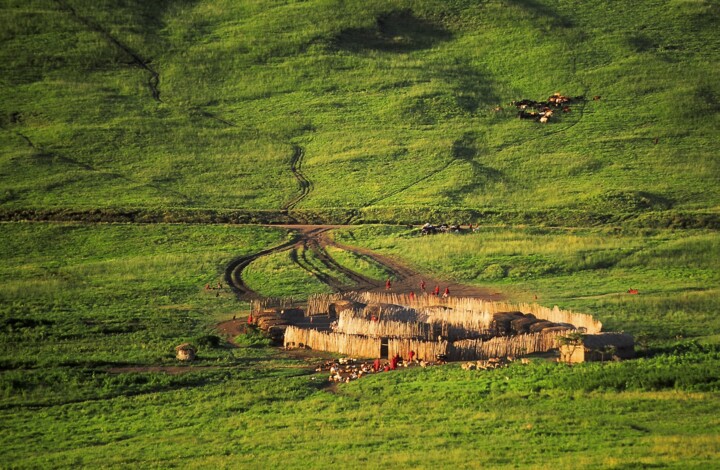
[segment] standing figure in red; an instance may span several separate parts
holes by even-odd
[[[396,355],[392,357],[390,367],[391,370],[396,370],[399,359],[399,354],[396,354]]]
[[[449,297],[450,294],[449,287],[445,287],[447,288],[445,289],[443,294],[443,298],[445,298]]]
[[[375,359],[374,363],[373,364],[373,370],[374,372],[378,372],[380,369],[380,359]]]
[[[421,280],[420,284],[420,288],[422,292],[425,292],[426,284],[424,280]]]
[[[411,301],[415,299],[415,296],[414,291],[410,291],[409,296],[409,298]]]
[[[414,350],[410,350],[408,356],[410,364],[412,362],[414,358],[415,354]]]
[[[439,296],[440,292],[440,288],[439,285],[436,285],[433,292],[433,295],[438,296]]]
[[[389,279],[387,279],[385,285],[385,286],[387,290],[391,289],[391,280]]]

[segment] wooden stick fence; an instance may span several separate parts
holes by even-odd
[[[416,360],[435,361],[438,356],[446,356],[449,347],[447,341],[425,341],[410,339],[390,339],[388,342],[388,357],[392,357],[398,354],[407,360],[409,351],[414,351]]]
[[[295,299],[291,297],[279,298],[270,297],[260,300],[251,300],[251,311],[254,315],[267,309],[276,308],[283,309],[290,308],[296,305],[297,303]]]
[[[382,320],[374,321],[368,320],[354,312],[350,311],[346,311],[339,314],[338,323],[336,332],[354,335],[366,335],[375,338],[381,337],[390,338],[414,338],[426,340],[432,340],[436,337],[433,333],[433,325],[427,323],[411,322],[389,321]]]
[[[380,357],[381,347],[381,343],[380,339],[340,333],[322,332],[311,329],[304,329],[292,326],[288,326],[285,332],[284,341],[285,348],[307,348],[315,350],[334,352],[351,356],[356,357],[376,358]]]
[[[472,298],[456,297],[443,298],[430,295],[420,295],[411,299],[408,295],[402,294],[364,292],[352,294],[353,299],[359,302],[401,305],[438,320],[471,328],[489,328],[494,313],[518,311],[533,314],[536,318],[550,321],[556,323],[573,325],[576,329],[584,329],[587,333],[596,334],[602,331],[602,323],[596,320],[592,316],[559,309],[559,307],[550,308],[535,304],[516,304],[505,302],[495,302]],[[414,320],[423,321],[422,317]]]
[[[516,357],[537,352],[545,352],[559,347],[558,338],[565,335],[568,331],[555,331],[521,335],[510,337],[496,337],[486,341],[478,340],[463,340],[452,343],[449,349],[448,356],[449,360],[469,360],[488,359],[492,357]]]
[[[308,297],[306,314],[307,316],[320,315],[324,315],[329,313],[330,307],[331,304],[345,298],[340,294],[319,294]]]

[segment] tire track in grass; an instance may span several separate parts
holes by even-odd
[[[225,270],[224,280],[240,300],[247,300],[261,298],[260,294],[249,287],[243,280],[242,273],[252,262],[262,257],[290,250],[290,258],[292,262],[305,271],[309,273],[336,292],[345,292],[361,289],[374,289],[380,287],[380,283],[341,265],[331,257],[324,247],[331,243],[326,233],[331,228],[319,226],[298,226],[299,232],[290,240],[274,247],[251,254],[242,256],[232,260]],[[400,278],[404,274],[373,258],[375,262],[382,265],[388,272],[392,272],[395,277]],[[328,272],[324,272],[316,267],[308,258],[308,253],[312,253]],[[338,275],[334,277],[333,273],[338,273],[352,281],[351,285],[345,282]]]
[[[498,293],[493,293],[489,290],[474,286],[450,283],[422,275],[392,258],[375,252],[369,249],[344,245],[336,242],[328,237],[327,231],[341,226],[296,225],[286,225],[281,227],[297,231],[296,235],[290,240],[271,248],[237,258],[228,265],[225,272],[225,281],[241,300],[248,300],[262,298],[260,294],[247,287],[242,278],[242,272],[252,262],[264,256],[290,250],[290,259],[298,266],[337,292],[345,292],[356,290],[384,291],[384,282],[378,282],[340,264],[327,252],[326,247],[331,246],[350,252],[364,259],[370,260],[380,266],[394,279],[392,292],[401,292],[418,291],[419,280],[425,280],[429,289],[435,285],[451,285],[454,295],[463,295],[498,300],[503,297]],[[320,271],[307,257],[307,252],[312,252],[330,273]],[[339,273],[352,281],[352,286],[346,283],[331,273]]]
[[[274,247],[255,253],[241,256],[232,260],[226,268],[224,277],[225,281],[234,293],[240,298],[244,300],[252,299],[260,297],[257,293],[246,285],[242,277],[243,270],[251,263],[257,259],[264,256],[292,249],[297,243],[298,238],[297,236],[292,239]]]
[[[309,245],[316,257],[328,270],[337,272],[343,275],[353,283],[353,285],[343,285],[338,291],[345,291],[361,289],[371,289],[379,287],[381,284],[359,273],[339,264],[327,251],[325,247],[329,244],[327,236],[323,231],[318,239],[309,240]]]
[[[305,154],[304,149],[296,144],[293,148],[293,155],[290,164],[290,169],[297,181],[299,186],[299,194],[283,205],[283,210],[291,210],[300,202],[307,197],[314,187],[312,182],[306,178],[301,169]]]
[[[315,254],[314,250],[312,247],[312,239],[304,239],[300,253],[300,257],[296,257],[294,261],[302,268],[324,284],[331,288],[333,291],[340,292],[344,290],[344,285],[341,280],[317,268],[308,258],[308,252]]]

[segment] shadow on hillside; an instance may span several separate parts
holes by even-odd
[[[495,106],[500,102],[500,98],[495,91],[493,82],[488,75],[475,66],[469,63],[459,63],[449,67],[436,69],[432,74],[441,79],[451,84],[457,97],[457,102],[459,107],[468,112],[476,112],[481,105],[486,106]]]
[[[427,20],[416,17],[410,10],[404,9],[378,15],[374,27],[360,28],[348,28],[341,31],[333,38],[332,43],[337,48],[351,51],[372,50],[401,53],[430,48],[440,42],[452,39],[452,34],[442,27]]]
[[[572,27],[574,25],[572,20],[562,15],[556,10],[535,0],[507,0],[508,3],[524,10],[538,17],[549,19],[551,22],[552,26],[566,28]]]
[[[507,180],[506,175],[501,171],[478,162],[477,159],[481,156],[482,152],[477,141],[477,136],[473,133],[466,133],[454,142],[451,150],[452,156],[457,163],[461,164],[465,167],[469,167],[466,171],[470,177],[468,183],[457,185],[451,189],[443,191],[443,194],[457,202],[461,202],[467,195],[475,192],[481,187]]]

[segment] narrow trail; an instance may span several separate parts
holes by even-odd
[[[142,56],[127,45],[111,34],[102,26],[79,14],[76,9],[71,6],[64,0],[55,0],[61,10],[65,11],[77,21],[90,30],[99,34],[108,42],[126,54],[131,60],[133,65],[145,71],[149,74],[148,83],[152,98],[158,103],[163,102],[160,96],[160,75],[158,71],[150,65],[150,61]],[[203,109],[197,106],[192,106],[183,110],[190,114],[197,113],[206,118],[220,123],[228,127],[238,127],[235,123]]]
[[[149,65],[149,61],[142,57],[128,46],[120,41],[98,24],[85,17],[79,15],[77,11],[64,0],[55,0],[61,9],[67,12],[74,18],[89,29],[99,34],[108,42],[121,50],[130,57],[134,65],[144,70],[149,73],[148,85],[152,96],[155,101],[161,102],[159,86],[160,82],[160,75],[154,68]]]
[[[459,159],[453,158],[447,162],[447,163],[415,181],[403,187],[390,192],[380,197],[366,203],[363,207],[368,207],[393,197],[424,182],[446,170]]]
[[[53,152],[47,150],[34,142],[26,135],[18,131],[5,128],[7,127],[0,126],[4,130],[13,133],[24,140],[31,149],[35,152],[35,156],[47,160],[51,163],[55,161],[61,162],[65,164],[75,166],[92,173],[114,179],[118,179],[137,186],[149,188],[165,195],[172,195],[180,199],[181,202],[187,202],[191,199],[180,192],[155,185],[140,182],[119,173],[102,170],[88,164],[66,156]],[[13,157],[13,162],[22,157]]]
[[[382,255],[369,249],[351,246],[335,242],[328,236],[331,230],[343,226],[305,225],[285,225],[280,227],[297,231],[292,239],[274,247],[252,254],[238,257],[229,264],[225,273],[225,280],[240,300],[260,299],[261,295],[246,285],[242,277],[243,270],[252,262],[264,256],[290,250],[290,259],[302,269],[310,273],[317,279],[327,285],[335,292],[346,292],[355,290],[380,291],[396,293],[407,293],[413,291],[419,294],[421,281],[425,281],[427,291],[432,290],[434,286],[449,287],[452,295],[458,295],[482,298],[490,300],[501,300],[502,294],[480,287],[450,282],[421,274],[406,266],[390,256]],[[344,250],[371,261],[382,267],[393,280],[391,289],[386,291],[384,280],[372,279],[337,262],[327,251],[328,246]],[[315,258],[316,263],[309,259],[309,253]],[[320,263],[322,268],[315,264]]]
[[[298,183],[300,192],[288,202],[284,204],[282,208],[285,210],[289,210],[293,208],[301,201],[309,195],[313,188],[312,182],[306,178],[301,169],[305,154],[304,149],[296,144],[293,148],[293,155],[290,164],[290,169]]]

